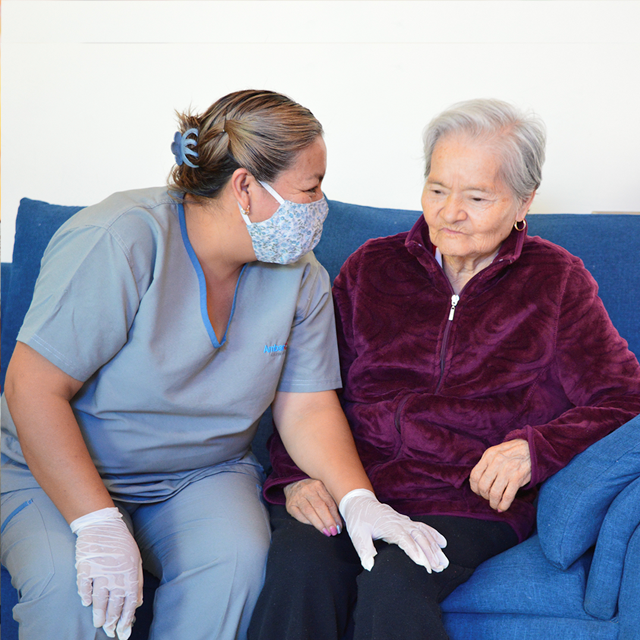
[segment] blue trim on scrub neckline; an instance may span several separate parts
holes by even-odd
[[[192,246],[187,232],[185,215],[183,204],[179,202],[178,207],[180,227],[184,244],[195,271],[198,278],[200,294],[200,307],[202,319],[213,346],[218,348],[225,344],[227,333],[235,311],[236,301],[239,285],[244,271],[247,265],[243,266],[236,284],[230,316],[221,342],[218,342],[208,314],[206,283],[203,270]]]

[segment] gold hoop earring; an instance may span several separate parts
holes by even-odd
[[[527,225],[526,219],[525,219],[521,221],[516,221],[514,224],[514,228],[519,232],[523,231],[526,229]],[[522,226],[520,227],[518,227],[518,222],[522,222]]]

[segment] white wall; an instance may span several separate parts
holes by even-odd
[[[224,93],[243,88],[268,88],[284,92],[311,109],[324,125],[329,152],[329,169],[324,188],[329,198],[371,205],[418,209],[422,178],[421,131],[430,118],[451,103],[467,98],[495,96],[534,110],[547,122],[549,141],[543,184],[531,211],[585,213],[594,210],[640,210],[640,1],[351,1],[112,1],[4,0],[2,10],[2,260],[10,260],[16,209],[22,196],[63,204],[90,204],[117,190],[162,184],[173,162],[169,148],[175,128],[174,109],[204,109]]]

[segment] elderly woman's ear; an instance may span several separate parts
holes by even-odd
[[[529,212],[530,207],[535,197],[537,190],[536,190],[527,198],[520,207],[518,213],[516,217],[516,223],[521,222],[524,220]]]

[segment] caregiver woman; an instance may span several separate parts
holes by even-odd
[[[343,534],[329,540],[275,504],[272,511],[273,538],[264,590],[256,608],[249,635],[252,640],[339,640],[350,626],[356,640],[441,640],[447,637],[438,604],[483,561],[529,536],[534,522],[536,485],[566,465],[572,457],[640,412],[640,366],[612,325],[597,293],[597,285],[577,257],[543,239],[527,236],[525,217],[541,179],[545,135],[541,122],[500,101],[480,100],[458,104],[432,120],[425,133],[426,181],[422,196],[423,215],[409,232],[367,242],[347,260],[335,282],[334,291],[343,382],[343,404],[361,458],[378,497],[400,512],[430,525],[446,537],[449,568],[429,574],[385,543],[376,543],[378,554],[371,572],[363,571],[349,539]],[[318,480],[304,479],[275,438],[272,449],[273,474],[264,486],[271,502],[285,502],[290,513],[303,522],[312,521],[301,513],[314,503],[321,513],[332,500]],[[349,496],[339,506],[349,525]]]
[[[220,99],[202,115],[183,115],[172,148],[177,160],[168,187],[118,193],[72,217],[54,236],[43,258],[41,273],[8,370],[3,411],[2,558],[21,597],[14,611],[22,640],[128,638],[142,591],[142,564],[161,579],[155,598],[152,640],[243,639],[262,583],[270,533],[268,516],[260,498],[263,471],[249,449],[261,415],[270,404],[283,440],[294,461],[310,475],[321,479],[336,502],[354,490],[371,489],[334,390],[341,386],[329,278],[311,252],[319,239],[328,207],[321,190],[327,160],[321,125],[308,110],[279,93],[243,90]],[[419,561],[440,551],[427,526],[416,544],[406,530],[410,521],[377,502],[358,501],[374,507],[372,513],[349,522],[366,555],[373,548],[371,519],[390,526],[387,539],[401,543]]]

